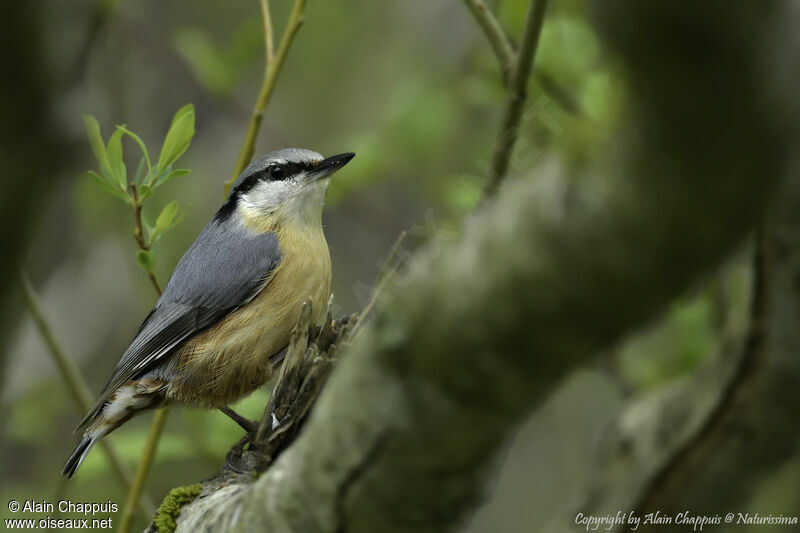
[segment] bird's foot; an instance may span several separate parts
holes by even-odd
[[[226,466],[237,473],[246,473],[254,470],[256,466],[256,461],[249,449],[245,451],[244,446],[251,442],[254,437],[254,433],[248,433],[233,446],[226,456]]]

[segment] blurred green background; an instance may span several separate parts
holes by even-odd
[[[23,263],[40,294],[46,316],[96,394],[156,299],[145,273],[136,265],[131,213],[84,176],[96,165],[84,133],[82,113],[96,115],[107,139],[115,124],[126,124],[157,151],[175,110],[191,101],[196,109],[196,135],[180,166],[193,171],[161,188],[146,212],[151,221],[172,198],[189,211],[180,224],[156,245],[156,271],[163,284],[173,266],[220,204],[223,183],[232,172],[263,73],[263,36],[258,1],[44,2],[38,14],[43,63],[27,67],[50,73],[50,131],[60,150],[39,154],[48,173],[39,176],[31,214],[24,222],[30,234]],[[306,147],[327,155],[354,150],[358,157],[331,181],[324,221],[333,261],[333,289],[340,314],[362,308],[398,233],[411,230],[401,249],[401,258],[429,239],[451,239],[480,196],[504,95],[495,58],[461,0],[385,2],[353,0],[346,3],[311,1],[269,107],[256,146],[257,155],[282,147]],[[722,284],[700,289],[695,297],[675,304],[663,321],[573,377],[519,434],[489,502],[469,526],[470,531],[537,531],[542,516],[586,477],[588,453],[624,397],[690,373],[710,354],[717,339],[721,299],[741,303],[746,295],[746,270],[735,260]],[[76,440],[71,431],[79,419],[51,358],[17,296],[9,295],[4,304],[14,310],[4,341],[1,500],[69,498],[78,501],[124,501],[124,493],[100,451],[92,452],[74,480],[65,483],[58,472]],[[611,132],[624,91],[617,71],[602,54],[580,1],[553,2],[544,29],[521,138],[511,167],[514,180],[550,156],[580,160]],[[146,491],[157,501],[171,488],[213,475],[242,430],[219,413],[173,408]],[[139,457],[150,419],[149,415],[134,420],[108,438],[132,469]],[[514,36],[519,34],[529,0],[501,0],[496,6],[499,18]],[[245,415],[258,417],[268,397],[259,391],[236,407]],[[290,3],[274,2],[276,32],[280,32]],[[134,153],[134,144],[125,140],[126,151]],[[131,174],[138,159],[127,159]],[[547,434],[533,430],[544,423]]]

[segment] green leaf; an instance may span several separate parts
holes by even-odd
[[[117,130],[122,130],[125,134],[132,138],[139,146],[145,159],[145,162],[147,166],[149,171],[151,170],[151,163],[148,151],[144,143],[140,137],[136,134],[128,129],[124,126],[117,126]]]
[[[99,164],[101,172],[105,175],[110,175],[110,167],[105,145],[102,139],[100,126],[97,120],[92,115],[83,115],[83,117],[90,145]]]
[[[171,170],[167,169],[164,174],[158,177],[158,179],[154,182],[153,186],[157,187],[164,184],[169,181],[177,177],[190,173],[190,170],[186,169],[179,169]]]
[[[145,174],[145,157],[141,157],[135,173],[133,181],[138,184],[140,183]]]
[[[130,205],[132,201],[127,193],[121,190],[107,178],[104,177],[93,171],[88,171],[87,176],[91,179],[104,191],[116,197],[120,198]]]
[[[193,104],[187,104],[177,111],[164,141],[157,165],[158,173],[160,175],[169,167],[185,152],[189,145],[194,134],[195,117]]]
[[[178,206],[177,202],[173,200],[163,208],[156,221],[155,230],[156,234],[160,233],[170,228],[178,212]]]
[[[107,157],[111,174],[122,191],[127,189],[127,173],[123,158],[123,151],[121,141],[124,131],[118,127],[109,139],[107,147]]]
[[[153,255],[150,251],[142,250],[137,251],[137,261],[146,271],[151,272],[154,267],[154,259]]]

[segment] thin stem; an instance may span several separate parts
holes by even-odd
[[[391,249],[388,257],[379,274],[376,286],[373,291],[367,304],[359,315],[354,328],[352,334],[353,338],[360,329],[366,318],[372,310],[388,281],[400,267],[400,264],[394,264],[395,257],[402,243],[407,235],[407,230],[403,230],[397,238]]]
[[[263,83],[251,116],[246,134],[231,178],[224,185],[225,194],[228,193],[234,182],[251,160],[254,152],[256,138],[260,128],[264,112],[269,102],[282,67],[295,36],[303,22],[303,12],[305,5],[305,0],[296,0],[273,61],[267,62]]]
[[[271,19],[271,13],[268,0],[260,0],[264,30],[266,58],[266,68],[274,59],[274,44],[273,29]]]
[[[489,42],[500,64],[503,85],[508,86],[510,81],[512,71],[515,61],[515,52],[512,44],[505,31],[489,9],[482,0],[464,0],[465,4],[481,27]]]
[[[137,184],[131,181],[130,186],[132,192],[133,202],[133,211],[135,224],[134,231],[134,237],[138,246],[141,250],[148,251],[150,250],[150,246],[145,240],[141,213],[142,209],[141,199],[138,194]],[[160,295],[161,289],[157,288]]]
[[[151,282],[151,283],[159,294],[163,292],[157,279],[153,271],[152,270],[148,270],[148,276]]]
[[[56,364],[75,406],[81,415],[91,409],[92,399],[89,388],[72,359],[68,357],[55,335],[43,312],[34,288],[26,274],[21,270],[19,274],[26,305],[39,332]],[[130,473],[126,470],[122,461],[110,443],[103,440],[100,445],[108,460],[114,474],[124,486],[130,488],[132,483]],[[138,510],[145,515],[151,514],[149,510],[154,508],[151,498],[145,494],[142,499],[145,502],[138,504]]]
[[[152,421],[145,446],[143,450],[133,483],[129,492],[124,506],[119,528],[119,533],[129,533],[131,529],[134,514],[132,510],[137,506],[145,485],[151,467],[154,460],[160,438],[164,428],[169,411],[167,407],[157,410]]]
[[[518,55],[511,74],[506,104],[503,113],[501,128],[496,141],[489,177],[484,193],[485,199],[494,196],[507,173],[514,146],[517,140],[524,107],[527,97],[527,86],[538,44],[548,0],[532,0],[526,19],[521,43]]]
[[[130,186],[132,192],[133,202],[133,210],[135,222],[134,237],[140,249],[144,251],[150,251],[151,247],[150,243],[144,238],[144,234],[141,211],[142,211],[142,205],[141,200],[138,194],[137,187],[135,183],[131,181]],[[148,267],[147,272],[151,283],[160,297],[163,291],[161,286],[156,277],[152,268]]]

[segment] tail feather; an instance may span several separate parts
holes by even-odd
[[[91,434],[85,435],[67,460],[62,470],[62,475],[68,478],[72,478],[74,474],[85,458],[90,450],[98,439],[98,437]]]
[[[79,467],[94,444],[135,415],[149,409],[157,407],[163,403],[164,399],[163,391],[164,385],[162,381],[151,379],[145,379],[136,381],[130,381],[115,391],[108,400],[97,403],[80,424],[79,428],[89,425],[82,438],[66,462],[62,470],[62,475],[71,478]]]

